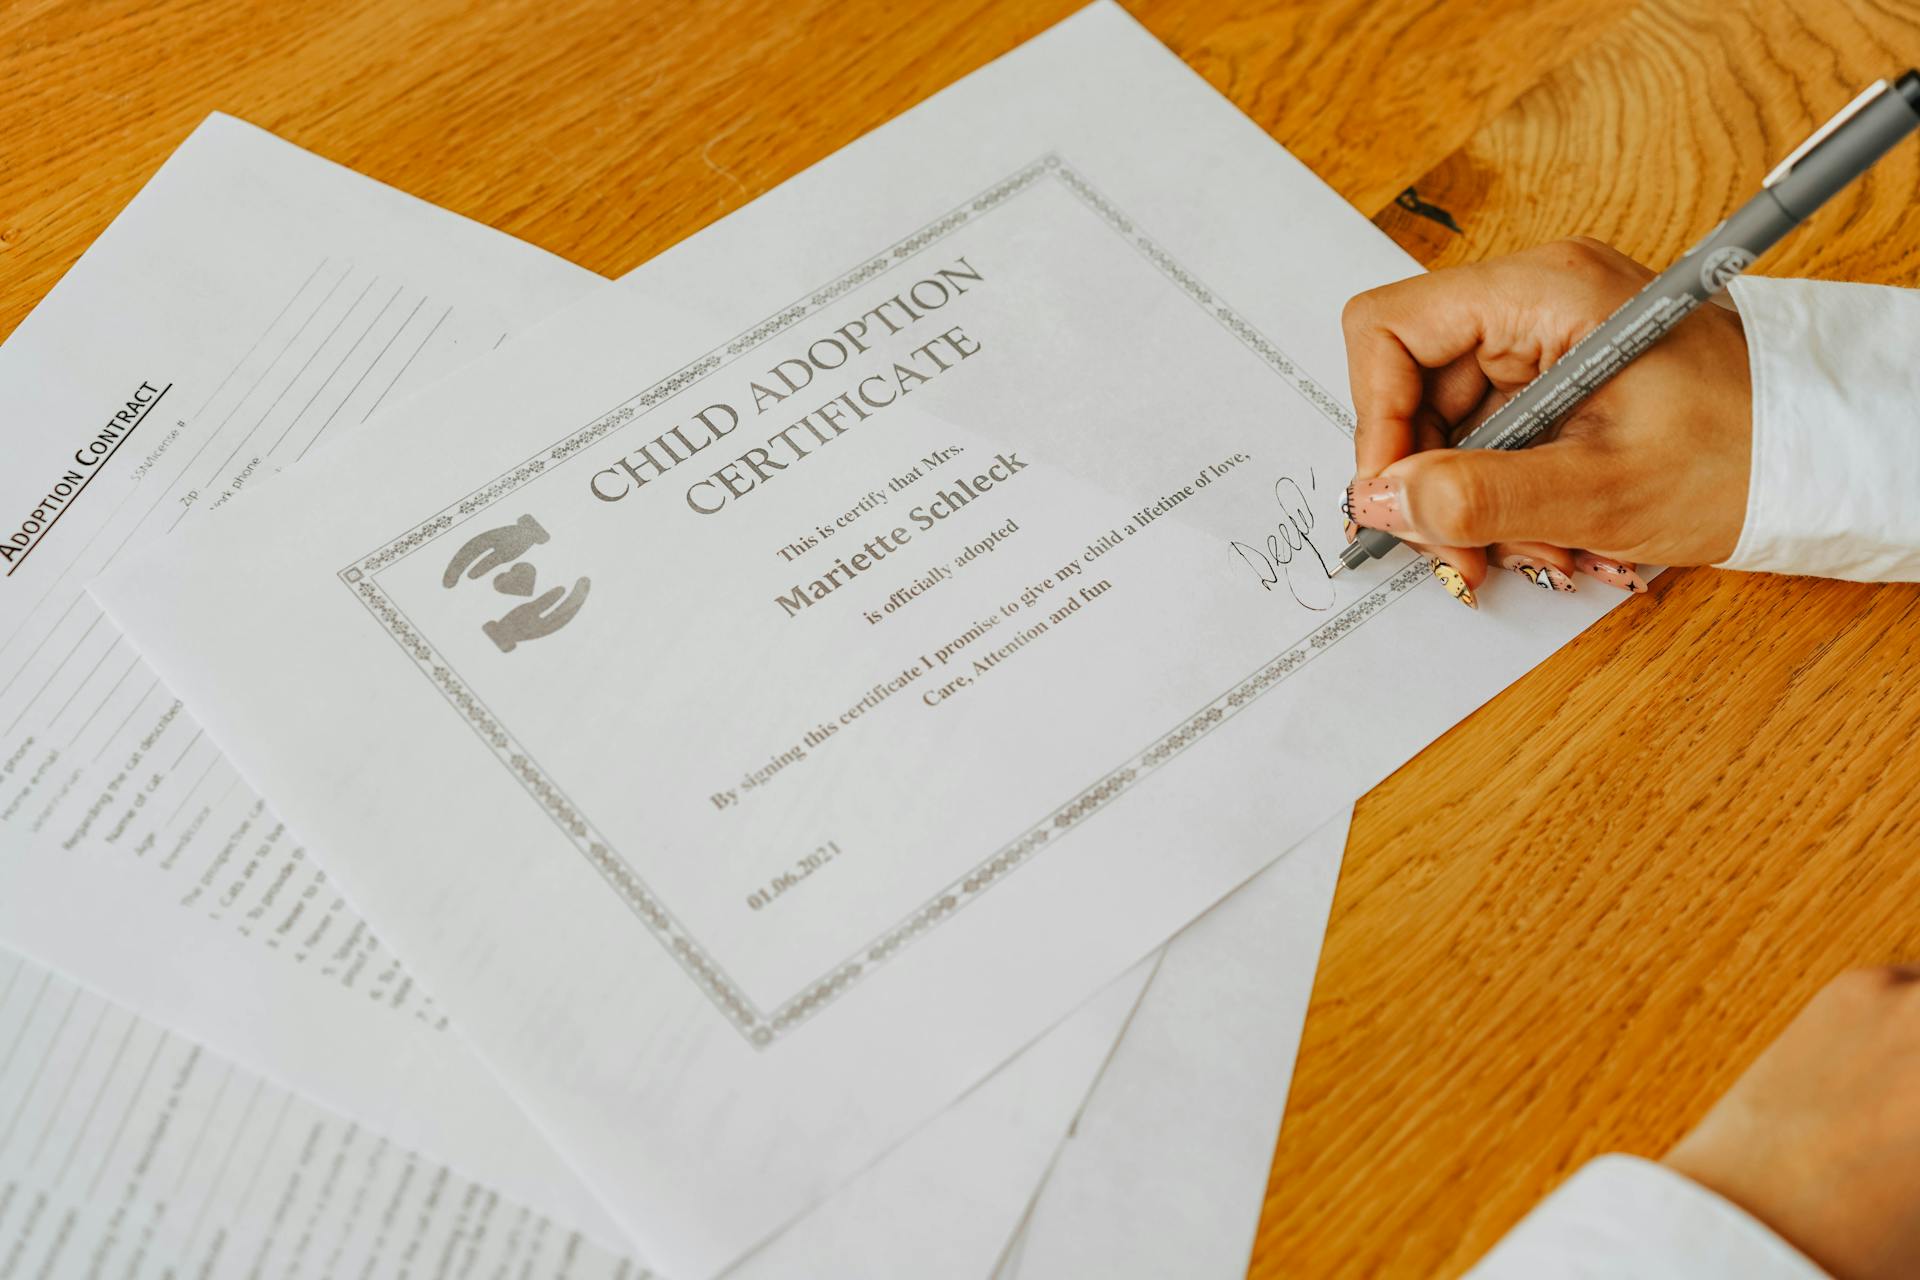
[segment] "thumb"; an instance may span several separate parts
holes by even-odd
[[[1611,470],[1589,442],[1563,439],[1520,451],[1442,449],[1426,450],[1397,461],[1373,479],[1356,482],[1348,498],[1352,519],[1359,525],[1388,531],[1407,541],[1469,547],[1509,541],[1538,541],[1563,546],[1597,545],[1605,503],[1597,484]]]

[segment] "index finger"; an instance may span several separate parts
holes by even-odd
[[[1471,357],[1485,338],[1480,304],[1484,296],[1479,267],[1460,267],[1410,278],[1359,294],[1349,301],[1342,318],[1356,418],[1356,476],[1367,479],[1421,447],[1416,425],[1429,405],[1429,375],[1445,369],[1447,398],[1459,407],[1470,407],[1484,395],[1488,380]]]

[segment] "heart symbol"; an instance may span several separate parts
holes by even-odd
[[[536,572],[531,564],[524,562],[515,564],[509,569],[498,574],[493,580],[493,585],[497,592],[522,597],[532,595],[536,579]]]

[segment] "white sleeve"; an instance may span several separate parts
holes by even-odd
[[[1753,394],[1752,472],[1744,524],[1737,546],[1722,567],[1869,581],[1920,581],[1920,291],[1873,285],[1742,277],[1730,288],[1748,336]]]
[[[1465,1280],[1827,1280],[1827,1274],[1738,1207],[1662,1165],[1631,1156],[1608,1155],[1588,1163],[1516,1226],[1467,1276]]]

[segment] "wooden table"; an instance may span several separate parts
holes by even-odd
[[[1656,1155],[1677,1138],[1825,978],[1846,967],[1920,956],[1919,765],[1908,758],[1920,718],[1920,591],[1693,571],[1670,573],[1419,756],[1359,804],[1252,1266],[1255,1277],[1455,1275],[1576,1165],[1610,1148]],[[817,0],[255,3],[238,0],[12,0],[0,10],[0,335],[11,330],[204,114],[216,108],[611,276],[624,272],[1065,15],[1076,0],[954,0],[931,11],[881,0]],[[1593,233],[1650,262],[1670,258],[1724,214],[1797,139],[1866,82],[1920,59],[1920,6],[1881,0],[1140,0],[1131,7],[1152,31],[1426,264],[1463,263],[1572,233]],[[1920,283],[1920,148],[1906,147],[1765,264],[1770,273]],[[1458,231],[1408,206],[1442,208]]]

